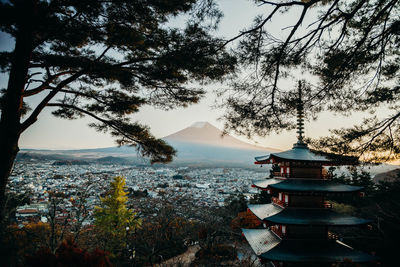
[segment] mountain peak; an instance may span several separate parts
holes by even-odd
[[[239,140],[233,137],[228,134],[223,135],[222,131],[208,122],[204,121],[200,122],[196,122],[188,127],[181,130],[165,137],[163,139],[172,144],[176,142],[193,143],[198,144],[209,145],[218,147],[237,148],[251,150],[276,151],[278,150],[274,149],[256,146]]]
[[[215,127],[214,126],[210,124],[211,123],[204,121],[200,121],[202,122],[196,122],[194,123],[190,126],[188,127],[197,128],[205,128],[207,126],[211,126]]]

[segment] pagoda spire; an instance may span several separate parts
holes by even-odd
[[[294,144],[294,147],[298,147],[303,146],[307,147],[303,140],[304,128],[304,107],[302,99],[302,85],[301,81],[299,81],[298,86],[298,90],[297,109],[297,131],[298,137],[297,135],[298,140],[296,144]]]

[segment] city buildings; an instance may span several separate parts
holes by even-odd
[[[134,198],[135,192],[143,192],[136,195],[145,198],[160,199],[166,195],[171,199],[186,199],[186,202],[180,202],[175,205],[189,205],[203,207],[213,207],[222,206],[228,195],[241,193],[248,194],[257,191],[250,187],[250,181],[255,178],[264,178],[265,174],[258,169],[226,168],[198,168],[155,166],[109,165],[94,164],[84,165],[54,165],[52,161],[44,161],[26,162],[17,162],[8,184],[8,192],[16,194],[28,194],[31,204],[19,207],[16,212],[17,222],[21,225],[31,222],[46,221],[48,216],[48,205],[50,201],[50,193],[58,193],[63,195],[63,201],[59,201],[56,213],[57,218],[62,218],[74,211],[76,201],[85,191],[85,205],[91,214],[95,206],[99,204],[99,198],[106,190],[113,177],[119,175],[126,177],[127,188],[132,194],[130,198],[131,206],[136,207],[140,201],[139,197]],[[93,219],[90,215],[86,220],[84,224],[91,224]],[[72,213],[69,217],[74,217]],[[141,201],[145,203],[149,201]]]

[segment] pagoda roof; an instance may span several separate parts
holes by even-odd
[[[254,187],[262,189],[266,189],[269,185],[279,183],[283,181],[283,179],[271,178],[267,179],[265,179],[254,181],[252,185]]]
[[[248,209],[261,220],[263,220],[268,217],[276,214],[281,212],[284,209],[272,203],[269,204],[252,204],[248,205]]]
[[[295,178],[293,179],[286,179],[279,183],[271,184],[269,186],[270,188],[277,189],[283,191],[308,192],[331,193],[342,193],[355,192],[360,191],[364,187],[347,185],[333,182],[329,180],[315,179],[305,179]]]
[[[365,219],[338,213],[328,209],[308,208],[286,208],[274,214],[264,218],[264,220],[273,223],[287,225],[315,225],[338,226],[351,226],[362,225],[370,223],[372,221]]]
[[[296,143],[292,149],[286,151],[274,153],[265,156],[255,157],[256,164],[264,164],[285,161],[298,161],[315,162],[324,163],[330,166],[331,160],[321,155],[314,153],[310,150],[306,144],[302,143]]]
[[[282,240],[279,244],[260,255],[260,258],[266,259],[272,261],[295,262],[315,262],[326,263],[341,262],[345,260],[350,260],[355,263],[373,261],[378,259],[376,257],[363,252],[358,251],[338,241],[330,240]]]
[[[278,245],[281,240],[281,239],[271,231],[267,229],[242,229],[242,232],[244,236],[255,253],[256,255],[260,255],[270,250],[276,246]]]

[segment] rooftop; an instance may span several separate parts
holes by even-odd
[[[287,179],[279,183],[269,185],[269,187],[273,189],[277,189],[282,191],[301,192],[309,192],[330,193],[345,193],[361,191],[363,188],[359,186],[354,186],[336,183],[329,180],[315,179],[301,179],[298,178],[294,179]]]
[[[331,160],[321,155],[311,152],[307,145],[303,143],[300,144],[296,143],[292,149],[286,151],[274,153],[268,155],[257,157],[255,156],[256,164],[264,164],[285,161],[285,160],[296,161],[318,162],[320,163],[330,165]]]
[[[274,261],[297,262],[327,262],[325,263],[341,262],[345,260],[351,260],[353,263],[368,262],[376,260],[377,258],[366,253],[355,250],[345,245],[333,240],[283,240],[278,244],[266,252],[260,255],[260,257],[269,260]]]
[[[248,209],[254,214],[261,220],[263,220],[268,217],[280,213],[283,209],[280,207],[272,203],[268,204],[253,204],[248,205]]]
[[[262,189],[266,189],[269,185],[279,183],[283,181],[283,179],[269,178],[271,179],[265,179],[254,181],[252,186],[255,187]]]
[[[347,226],[351,226],[369,224],[371,220],[351,216],[344,214],[340,214],[328,209],[306,208],[287,208],[282,210],[263,219],[272,223],[287,225],[312,225]]]
[[[272,231],[265,229],[242,229],[242,232],[244,236],[248,242],[255,253],[256,255],[260,255],[270,250],[279,244],[280,240]]]

